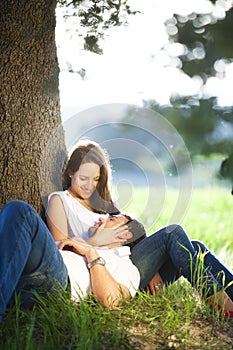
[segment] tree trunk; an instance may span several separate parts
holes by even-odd
[[[41,214],[42,210],[42,204],[48,193],[60,187],[61,170],[64,161],[65,149],[63,130],[61,124],[58,83],[59,73],[56,50],[55,35],[55,27],[56,21],[55,14],[56,0],[1,0],[0,5],[0,97],[1,145],[0,156],[1,160],[0,177],[1,199],[0,206],[13,199],[19,199],[27,201]]]

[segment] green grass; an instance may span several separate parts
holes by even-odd
[[[110,310],[95,303],[92,298],[77,305],[70,301],[68,294],[42,299],[33,310],[21,310],[18,306],[8,310],[4,324],[0,326],[0,350],[35,350],[86,349],[90,350],[107,349],[227,349],[232,349],[233,327],[232,321],[225,322],[215,311],[214,315],[208,306],[183,278],[158,294],[155,298],[141,291],[132,301],[125,301],[116,309]],[[227,262],[232,270],[232,252],[233,246],[232,223],[232,203],[233,199],[225,189],[210,189],[194,190],[191,201],[180,223],[186,230],[191,238],[200,239],[218,254],[224,253],[223,260]],[[148,205],[149,210],[140,209],[146,199],[146,191],[142,189],[136,189],[133,200],[129,199],[123,210],[133,212],[146,224],[150,233],[171,221],[171,214],[177,198],[177,191],[169,189],[161,212],[154,206]],[[153,210],[157,216],[154,221],[153,217]]]
[[[200,240],[216,253],[223,257],[224,261],[228,263],[230,268],[233,270],[233,261],[229,259],[228,253],[232,257],[233,245],[232,223],[233,197],[230,193],[230,190],[224,188],[208,187],[206,188],[196,189],[186,195],[189,200],[178,200],[179,192],[173,189],[168,189],[165,194],[159,189],[153,188],[149,190],[152,195],[148,195],[144,188],[136,188],[127,203],[122,200],[125,205],[123,210],[135,214],[138,219],[144,223],[149,235],[168,223],[177,223],[182,225],[190,238]],[[174,212],[174,207],[178,204],[181,209]]]

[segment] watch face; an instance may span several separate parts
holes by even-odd
[[[101,257],[98,257],[98,258],[92,261],[88,264],[88,267],[89,269],[97,264],[104,265],[106,264],[105,260]]]
[[[103,265],[107,264],[106,263],[105,260],[101,257],[99,257],[99,263]]]

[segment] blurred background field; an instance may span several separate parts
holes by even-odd
[[[207,187],[195,188],[192,191],[189,203],[183,216],[178,222],[174,220],[174,223],[178,223],[183,226],[191,239],[196,239],[200,240],[207,245],[209,249],[213,250],[218,257],[232,270],[233,266],[232,258],[233,256],[232,211],[233,207],[233,198],[228,188],[213,186],[215,187],[205,186]],[[150,203],[142,213],[142,206],[147,199],[147,190],[142,187],[136,187],[133,191],[133,200],[129,200],[125,206],[124,211],[133,214],[142,221],[147,229],[147,233],[150,234],[162,227],[170,223],[172,214],[179,194],[179,190],[174,188],[166,188],[166,195],[163,203],[163,207],[159,213],[157,206],[156,195],[154,203]],[[156,194],[156,188],[150,190]],[[121,197],[125,191],[121,189]]]

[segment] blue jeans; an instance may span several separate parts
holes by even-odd
[[[233,275],[218,260],[201,242],[195,241],[191,242],[182,227],[178,225],[170,225],[145,238],[134,246],[131,250],[131,260],[138,267],[141,276],[140,287],[142,289],[146,287],[154,275],[159,272],[165,284],[171,283],[178,279],[180,276],[184,276],[193,286],[195,286],[207,297],[214,294],[214,290],[220,290],[233,280]],[[200,260],[200,254],[197,252],[207,252],[204,255],[204,263],[199,264],[201,268],[198,270],[198,263]],[[233,301],[233,284],[225,290]],[[195,271],[198,271],[198,275]],[[202,281],[200,286],[200,280]]]
[[[12,201],[4,206],[0,214],[0,322],[2,321],[4,313],[8,305],[14,298],[15,291],[20,293],[22,306],[29,307],[34,303],[33,299],[36,293],[55,293],[57,289],[61,287],[66,289],[68,281],[68,274],[61,255],[46,225],[31,206],[21,201]]]

